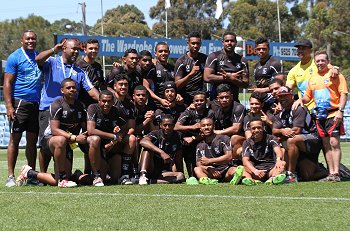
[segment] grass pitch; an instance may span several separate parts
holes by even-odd
[[[62,189],[55,187],[20,187],[6,188],[4,184],[7,174],[6,150],[0,150],[0,205],[1,209],[0,224],[0,230],[237,230],[349,230],[350,182],[332,183],[311,182],[273,186],[262,185],[251,187],[222,184],[210,186],[199,185],[195,186],[182,185],[110,186],[100,188],[88,187],[81,187],[69,189]],[[349,167],[350,161],[350,143],[342,143],[343,157],[341,161]],[[83,156],[78,152],[74,158],[76,168],[83,168]],[[16,173],[26,161],[22,150],[17,165]]]

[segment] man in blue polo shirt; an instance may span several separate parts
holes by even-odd
[[[45,129],[48,126],[49,116],[48,110],[51,103],[62,96],[60,89],[61,83],[65,78],[70,78],[77,82],[77,93],[82,86],[93,99],[97,101],[99,94],[98,90],[94,87],[89,78],[83,70],[75,65],[74,64],[79,54],[80,46],[80,41],[77,39],[65,39],[60,43],[56,44],[55,47],[42,52],[36,57],[37,64],[42,69],[45,79],[41,94],[41,99],[39,109],[40,110],[39,115],[39,136],[40,142]],[[42,172],[46,172],[50,160],[45,160],[45,155],[41,152],[39,157],[40,165],[40,169]],[[62,56],[50,57],[52,55],[62,51]]]
[[[40,99],[40,78],[41,72],[35,60],[37,53],[35,50],[37,42],[37,36],[34,31],[27,30],[22,33],[21,44],[23,45],[15,51],[8,57],[5,69],[4,84],[4,95],[7,112],[7,116],[10,123],[10,139],[8,149],[8,178],[6,182],[6,186],[9,187],[15,186],[14,170],[18,154],[18,147],[22,136],[22,132],[26,130],[26,137],[27,143],[25,152],[29,166],[35,169],[36,158],[37,154],[36,149],[36,145],[38,133],[38,107]]]

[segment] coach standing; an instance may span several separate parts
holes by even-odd
[[[7,112],[7,116],[10,123],[10,140],[7,153],[8,155],[8,177],[6,182],[6,186],[9,187],[15,186],[14,168],[15,168],[18,152],[19,143],[21,139],[23,131],[27,131],[26,136],[27,143],[25,153],[28,163],[28,165],[35,169],[36,159],[37,154],[36,147],[38,132],[38,110],[40,98],[40,77],[41,73],[35,60],[37,53],[35,50],[37,42],[37,36],[34,31],[27,30],[22,33],[21,44],[23,45],[15,51],[8,57],[5,69],[4,84],[4,95]]]

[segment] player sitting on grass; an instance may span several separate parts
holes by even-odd
[[[55,162],[55,171],[56,181],[46,182],[53,185],[58,185],[58,187],[73,187],[77,186],[76,182],[69,180],[72,172],[73,152],[74,146],[76,143],[81,144],[87,144],[87,136],[86,132],[80,133],[80,129],[86,130],[86,116],[84,107],[82,103],[75,99],[77,91],[76,88],[76,82],[69,78],[62,80],[61,89],[62,97],[54,101],[50,106],[50,121],[49,125],[45,131],[42,141],[42,145],[44,152],[46,161],[50,161],[52,155]],[[23,182],[28,169],[22,168],[21,174],[17,180],[19,186]]]
[[[181,138],[179,132],[174,131],[174,127],[175,123],[173,118],[170,115],[166,114],[162,116],[159,130],[152,131],[143,138],[140,142],[140,144],[144,149],[141,155],[140,162],[140,175],[139,184],[143,185],[147,184],[147,177],[157,182],[155,183],[179,183],[183,182],[185,178],[183,173],[182,150]]]
[[[263,127],[263,123],[260,117],[253,117],[250,122],[250,128],[252,136],[246,140],[243,144],[243,150],[242,157],[244,168],[244,178],[241,182],[245,185],[250,186],[257,184],[257,182],[266,181],[265,184],[278,184],[283,183],[286,177],[284,173],[286,164],[283,160],[283,153],[279,144],[276,137],[265,133]]]
[[[230,141],[230,137],[226,135],[218,135],[214,133],[214,124],[212,119],[207,117],[201,120],[200,125],[200,129],[204,140],[197,145],[196,151],[197,167],[195,167],[194,171],[196,175],[199,179],[199,183],[207,185],[213,184],[217,184],[219,182],[217,181],[226,182],[230,181],[230,184],[238,184],[242,176],[243,172],[243,166],[232,166],[229,164],[232,159],[232,149]],[[194,180],[190,179],[186,181],[190,184],[194,184]]]
[[[126,122],[118,110],[113,105],[114,100],[113,93],[107,90],[103,90],[99,96],[99,102],[95,104],[91,104],[88,108],[87,129],[89,136],[89,155],[91,164],[95,179],[93,185],[96,186],[104,186],[103,180],[106,180],[107,172],[110,177],[110,183],[117,183],[121,173],[121,157],[123,144],[121,142],[126,133]],[[124,174],[128,174],[127,170]]]

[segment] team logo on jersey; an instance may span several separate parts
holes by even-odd
[[[174,153],[177,149],[177,145],[175,144],[176,145],[172,145],[172,150]]]
[[[186,72],[190,72],[190,65],[186,65],[186,66],[185,69],[186,67]]]
[[[224,61],[219,61],[219,65],[222,66],[224,65]]]
[[[220,154],[220,151],[218,147],[216,147],[215,146],[214,151],[216,154]]]
[[[310,67],[309,74],[312,75],[313,71],[312,67],[311,69]]]
[[[67,113],[67,111],[63,111],[62,116],[62,118],[67,118],[68,111]]]
[[[159,79],[161,76],[161,70],[157,70],[156,74]]]
[[[241,64],[239,62],[236,66],[237,69],[241,69]]]
[[[96,125],[99,126],[101,125],[102,120],[99,118],[97,118],[96,121]]]
[[[129,113],[129,109],[125,109],[126,116],[127,115],[131,114]]]
[[[200,150],[200,154],[203,158],[205,155],[205,150]]]
[[[263,68],[262,73],[263,74],[267,74],[267,68]]]
[[[72,76],[76,76],[77,74],[78,73],[74,70],[72,70]]]

